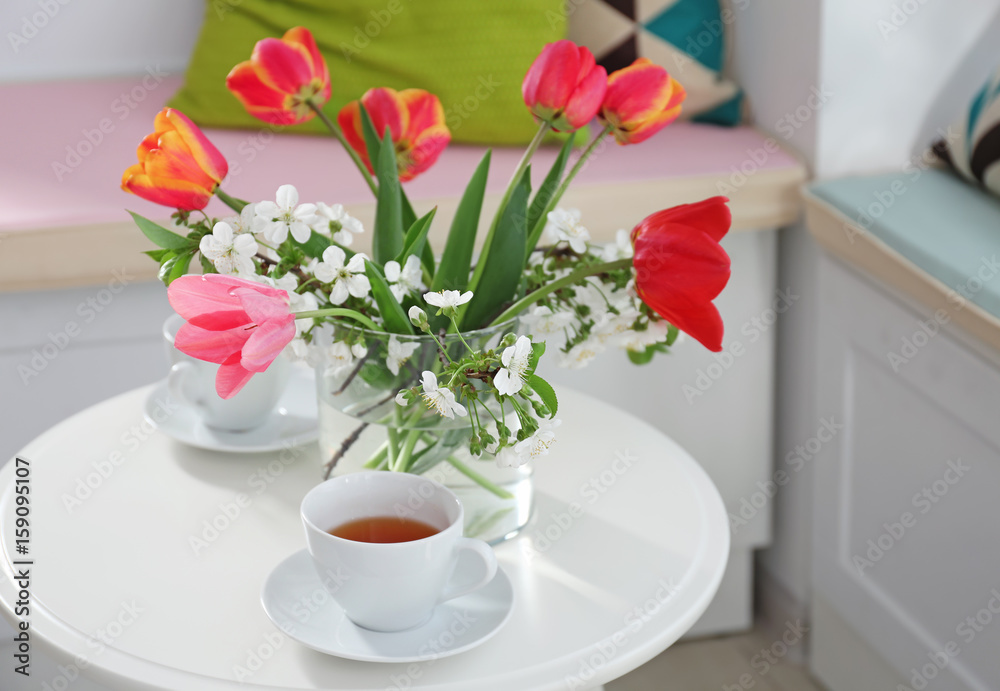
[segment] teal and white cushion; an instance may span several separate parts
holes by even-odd
[[[934,152],[965,179],[986,189],[996,195],[1000,195],[1000,70],[998,70],[977,93],[969,107],[950,130],[950,138],[940,140],[934,144]]]
[[[738,85],[721,76],[727,54],[727,31],[732,18],[721,10],[719,0],[567,0],[568,38],[589,48],[609,73],[630,65],[637,57],[645,57],[664,67],[683,85],[687,92],[682,117],[717,124],[736,125],[742,118],[742,93]]]

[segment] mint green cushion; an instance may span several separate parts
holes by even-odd
[[[225,77],[234,65],[249,58],[256,42],[264,37],[281,37],[288,28],[301,25],[311,30],[329,66],[333,95],[324,110],[333,120],[342,106],[371,87],[424,88],[440,97],[454,141],[475,143],[520,144],[528,142],[537,129],[522,100],[520,88],[525,73],[545,44],[565,37],[565,13],[563,0],[508,0],[486,3],[463,0],[336,0],[209,0],[202,32],[193,53],[184,85],[169,103],[204,127],[260,128],[268,126],[249,115],[225,86]],[[317,119],[287,129],[291,131],[326,132]]]
[[[921,171],[914,169],[908,173],[897,173],[874,176],[854,177],[813,184],[810,188],[815,195],[837,208],[855,224],[859,225],[927,273],[995,316],[1000,317],[1000,275],[981,284],[974,278],[983,266],[992,267],[1000,254],[1000,200],[972,187],[948,172],[935,169]]]

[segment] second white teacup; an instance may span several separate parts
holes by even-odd
[[[240,392],[229,399],[222,399],[215,390],[215,380],[219,365],[199,360],[179,351],[174,345],[174,338],[185,320],[178,315],[171,315],[164,324],[163,333],[168,360],[171,366],[167,381],[169,391],[172,398],[192,409],[206,426],[216,429],[237,432],[258,428],[266,422],[275,408],[288,383],[290,374],[290,364],[284,356],[279,356],[265,372],[255,374]]]
[[[354,624],[376,631],[401,631],[421,625],[428,620],[437,604],[471,592],[488,584],[496,575],[497,563],[492,549],[484,541],[463,537],[463,508],[456,495],[439,483],[411,474],[380,471],[348,474],[329,480],[313,488],[303,500],[300,511],[314,565],[333,598]],[[416,521],[428,527],[433,534],[406,541],[390,542],[365,542],[364,531],[372,529],[372,518],[390,523],[400,519],[399,528],[389,524],[388,530],[407,530],[407,521]],[[480,577],[469,583],[451,583],[450,579],[460,558],[481,561]],[[351,534],[343,529],[352,526],[363,533],[350,540],[330,533]],[[336,574],[337,578],[327,578],[327,574]]]

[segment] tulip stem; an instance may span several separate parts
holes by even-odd
[[[590,276],[614,271],[631,267],[633,262],[631,257],[610,262],[584,267],[560,279],[542,286],[514,303],[492,321],[488,328],[512,318],[541,298],[563,288],[577,283],[582,279]]]
[[[563,180],[548,202],[533,229],[529,229],[528,248],[534,247],[538,242],[546,224],[548,213],[555,208],[577,174],[581,171],[590,155],[595,151],[598,145],[606,135],[610,133],[612,128],[608,124],[594,138],[578,159],[573,167]]]
[[[367,317],[357,311],[345,308],[324,308],[326,309],[313,310],[293,313],[296,319],[317,318],[330,316],[335,317],[339,316],[348,318],[358,322],[373,331],[384,332],[384,329],[380,327]]]
[[[346,151],[362,175],[374,195],[378,198],[378,187],[358,153],[350,146],[343,134],[339,126],[328,118],[321,108],[310,100],[306,100],[308,104],[340,143]]]
[[[223,191],[221,187],[216,187],[215,194],[219,199],[237,213],[240,213],[249,202],[242,200],[233,197]]]

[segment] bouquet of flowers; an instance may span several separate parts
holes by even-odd
[[[374,88],[342,109],[334,123],[320,109],[330,96],[330,75],[309,31],[301,27],[258,42],[250,59],[236,66],[227,78],[228,87],[253,115],[266,122],[287,126],[319,116],[348,152],[377,200],[369,255],[351,250],[355,237],[367,230],[338,203],[301,203],[295,186],[282,184],[273,199],[249,203],[225,193],[220,186],[228,171],[227,161],[198,128],[179,111],[164,108],[138,150],[139,161],[123,174],[122,189],[176,209],[173,229],[132,214],[138,226],[160,249],[147,252],[157,262],[173,308],[186,319],[175,346],[193,357],[220,364],[215,388],[221,397],[231,397],[282,353],[320,363],[337,378],[330,396],[353,388],[371,393],[354,415],[389,426],[389,438],[370,460],[369,467],[419,473],[446,459],[474,478],[478,475],[452,455],[457,444],[466,445],[474,457],[494,458],[500,466],[517,466],[546,452],[555,439],[557,396],[535,370],[548,342],[559,338],[561,365],[579,368],[608,347],[623,347],[637,364],[669,349],[681,330],[715,352],[721,349],[723,324],[712,301],[728,282],[731,263],[719,243],[732,223],[725,197],[654,212],[608,246],[594,246],[578,212],[557,206],[568,186],[601,141],[611,135],[619,145],[640,144],[678,117],[685,92],[664,69],[643,58],[609,76],[587,49],[565,40],[547,45],[529,69],[522,86],[525,104],[540,125],[486,228],[478,257],[474,254],[490,160],[488,150],[469,180],[442,248],[432,248],[427,238],[436,210],[417,217],[402,184],[429,170],[451,139],[439,99],[425,90]],[[530,160],[549,131],[573,133],[596,118],[601,129],[567,172],[574,137],[570,136],[534,192]],[[234,210],[231,218],[210,218],[203,211],[213,194]],[[201,275],[187,274],[194,263]]]

